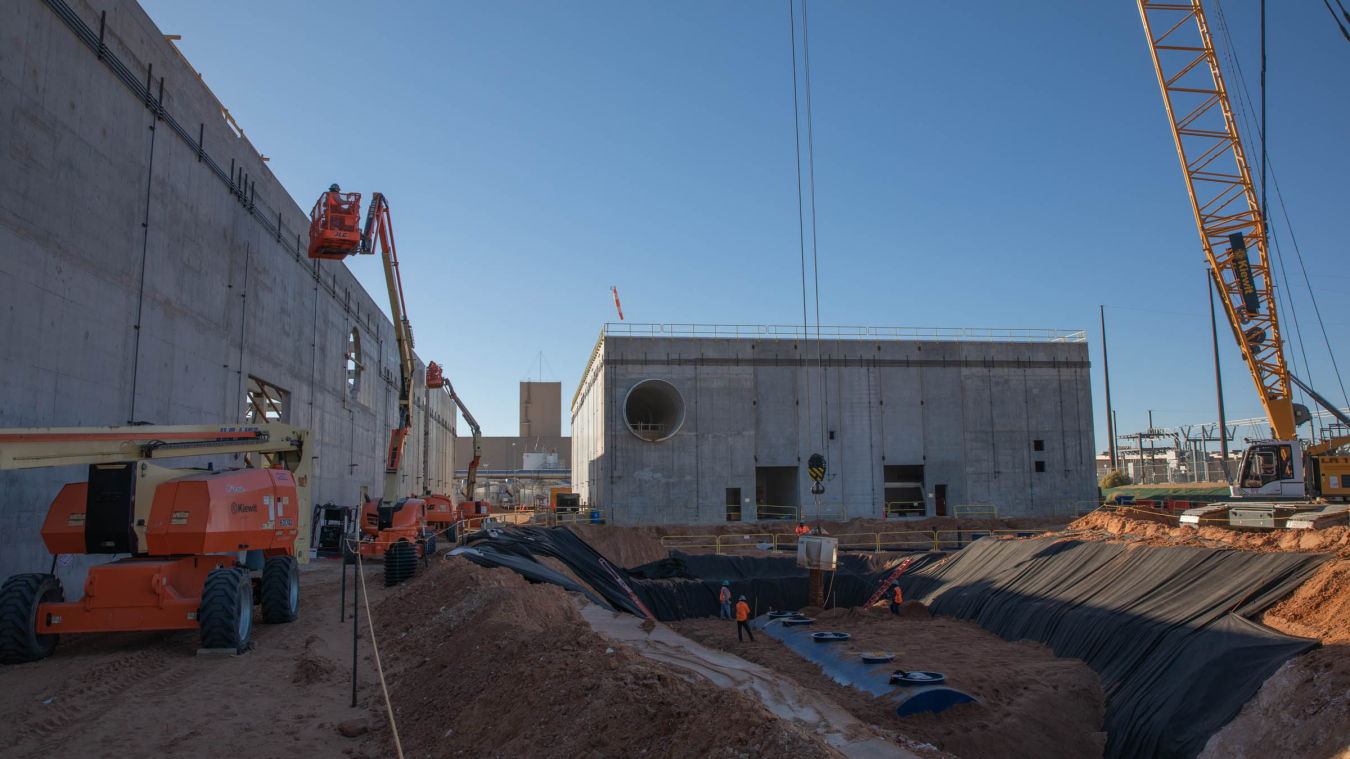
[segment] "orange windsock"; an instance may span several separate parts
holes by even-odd
[[[617,293],[617,287],[612,285],[611,290],[613,294],[616,307],[620,320],[624,320],[618,294]]]

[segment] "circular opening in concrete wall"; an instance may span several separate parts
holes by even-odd
[[[669,438],[677,432],[683,423],[685,414],[685,403],[677,388],[669,382],[658,379],[646,379],[639,382],[628,391],[624,401],[624,415],[627,426],[634,435],[649,442],[656,442]]]

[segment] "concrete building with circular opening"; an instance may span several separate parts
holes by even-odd
[[[789,520],[797,517],[898,519],[965,515],[1048,516],[1096,499],[1089,350],[1082,331],[822,327],[820,340],[806,338],[801,327],[619,324],[604,326],[571,404],[573,486],[588,506],[605,510],[616,524]],[[826,457],[825,492],[816,503],[806,462],[814,452]]]

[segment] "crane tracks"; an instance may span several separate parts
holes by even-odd
[[[70,726],[95,720],[124,702],[124,697],[140,699],[170,695],[188,684],[195,660],[168,655],[161,651],[143,650],[115,660],[95,665],[82,674],[52,684],[50,692],[56,699],[49,704],[35,704],[14,717],[11,746],[19,757],[48,756],[71,736]]]

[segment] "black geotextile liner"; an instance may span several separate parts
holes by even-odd
[[[675,552],[667,559],[640,566],[628,571],[634,585],[644,587],[654,600],[652,610],[662,621],[713,616],[719,613],[718,593],[724,580],[729,583],[733,600],[745,594],[754,616],[773,610],[796,610],[809,605],[809,571],[796,566],[796,556],[691,555]],[[864,604],[906,555],[896,553],[883,556],[840,554],[835,572],[826,572],[824,580],[829,607],[850,607]],[[918,554],[908,571],[939,561],[943,554]]]
[[[1327,559],[1319,555],[1083,542],[1053,538],[1022,540],[982,539],[953,554],[920,554],[900,581],[906,598],[926,601],[933,613],[971,621],[1009,641],[1032,639],[1048,645],[1057,656],[1081,659],[1099,674],[1106,697],[1107,759],[1195,758],[1211,735],[1227,723],[1285,661],[1318,645],[1317,641],[1284,635],[1248,620],[1294,590]],[[717,591],[726,579],[734,596],[747,595],[757,615],[775,609],[799,609],[807,604],[808,573],[789,556],[672,555],[667,559],[628,570],[609,564],[660,621],[717,615]],[[532,562],[535,554],[558,558],[615,608],[641,613],[619,581],[600,565],[601,555],[568,529],[524,528],[470,535],[483,557],[501,556],[503,567]],[[841,554],[838,571],[825,576],[835,607],[862,605],[906,556]]]
[[[972,621],[1010,642],[1027,638],[1047,644],[1057,656],[1081,659],[1099,674],[1106,695],[1107,759],[1143,757],[1195,757],[1211,735],[1231,719],[1283,662],[1318,645],[1317,641],[1286,636],[1244,618],[1254,616],[1297,587],[1325,560],[1326,556],[1181,547],[1153,547],[1045,538],[1015,541],[982,539],[942,562],[905,575],[900,581],[906,597],[926,601],[933,613]]]
[[[581,585],[564,575],[538,562],[532,557],[524,558],[513,553],[502,552],[489,545],[484,544],[476,547],[466,547],[453,550],[449,555],[461,556],[482,566],[491,567],[506,567],[534,582],[546,582],[558,585],[568,590],[582,593],[591,601],[613,612],[613,608]]]
[[[674,553],[670,558],[629,570],[608,562],[622,580],[659,621],[672,621],[688,618],[716,616],[719,610],[718,594],[723,580],[728,581],[734,599],[744,594],[756,614],[767,612],[770,608],[795,610],[808,605],[809,570],[796,568],[794,556],[762,556],[689,555]],[[483,561],[491,561],[493,556],[504,555],[532,561],[535,555],[556,557],[615,608],[642,614],[619,580],[601,566],[602,556],[572,532],[564,528],[521,527],[503,531],[478,532],[467,537]],[[831,605],[847,607],[863,604],[903,558],[903,554],[888,554],[883,557],[844,554],[839,557],[838,571],[825,573],[826,592],[831,594]],[[919,554],[909,571],[941,559],[942,554]],[[500,565],[520,569],[504,561]]]

